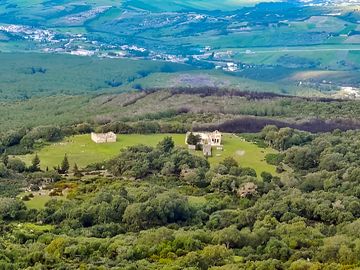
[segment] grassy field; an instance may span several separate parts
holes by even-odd
[[[25,205],[30,209],[35,209],[39,210],[44,208],[46,203],[52,199],[63,200],[65,200],[65,196],[52,196],[41,194],[42,195],[35,193],[37,192],[32,192],[32,193],[34,196],[34,197],[27,201],[24,201]],[[19,197],[30,194],[30,193],[26,192],[19,195]]]
[[[38,154],[41,160],[41,166],[43,170],[47,167],[51,168],[60,164],[66,153],[72,166],[76,162],[80,168],[92,163],[104,161],[117,155],[121,149],[133,145],[142,144],[154,146],[166,136],[171,136],[177,146],[185,147],[185,134],[164,134],[144,135],[132,134],[130,135],[118,135],[118,142],[110,144],[96,144],[92,142],[89,135],[81,135],[67,138],[61,142],[49,145],[38,151]],[[240,138],[234,135],[226,134],[223,137],[224,151],[214,149],[213,153],[213,157],[209,158],[209,162],[213,166],[217,164],[226,157],[232,156],[239,162],[241,166],[254,168],[259,175],[263,171],[267,171],[271,173],[275,173],[275,167],[264,162],[265,154],[274,152],[275,150],[259,148],[254,144],[244,141]],[[27,155],[25,156],[20,156],[20,158],[29,164],[34,155]],[[198,151],[194,153],[202,156],[202,151]]]

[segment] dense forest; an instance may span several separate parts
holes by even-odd
[[[175,147],[171,137],[167,137],[155,147],[139,145],[124,149],[118,156],[103,164],[92,164],[85,169],[70,168],[66,155],[60,167],[43,171],[38,168],[42,158],[36,157],[28,167],[19,160],[9,158],[5,148],[0,167],[1,190],[0,217],[0,269],[231,269],[354,269],[358,266],[360,246],[359,238],[360,196],[359,180],[360,176],[360,132],[335,130],[329,133],[314,134],[289,128],[267,126],[259,133],[250,135],[246,138],[264,146],[269,145],[280,152],[266,156],[267,162],[277,166],[277,174],[273,175],[265,171],[258,176],[253,168],[244,167],[230,156],[212,168],[206,159],[191,154],[185,149]],[[23,203],[30,198],[16,196],[26,184],[34,193],[44,184],[54,193],[67,191],[66,199],[52,199],[41,210],[29,209]],[[61,130],[39,128],[16,139],[22,145],[33,138],[36,143],[40,137],[56,141],[62,135]],[[88,132],[88,126],[83,126],[76,132]],[[4,142],[16,143],[15,135]]]
[[[331,131],[338,128],[343,130],[359,128],[360,124],[355,116],[360,114],[360,109],[356,100],[336,100],[325,98],[315,98],[295,97],[269,93],[249,92],[229,89],[209,88],[197,88],[176,88],[143,90],[118,94],[86,95],[77,96],[65,95],[46,97],[34,97],[25,101],[0,102],[0,134],[23,128],[34,128],[40,126],[57,125],[64,127],[80,124],[86,122],[95,127],[110,123],[121,122],[137,125],[139,121],[152,121],[158,126],[181,125],[183,130],[188,130],[193,127],[214,124],[222,124],[230,120],[249,119],[257,125],[256,129],[251,129],[247,132],[259,132],[266,124],[274,124],[283,127],[287,126],[312,132]],[[236,126],[243,126],[245,131],[251,127],[240,124]],[[318,124],[311,124],[315,121],[321,121],[320,130]],[[233,128],[229,132],[239,132],[239,129]],[[156,132],[163,132],[164,128],[158,128]]]

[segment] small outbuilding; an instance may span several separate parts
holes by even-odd
[[[116,142],[117,138],[115,133],[114,132],[102,133],[96,133],[92,132],[91,134],[91,138],[94,142],[99,144],[100,143],[112,143]]]
[[[203,153],[205,157],[211,157],[212,155],[212,148],[211,144],[205,144],[201,147],[203,147]]]

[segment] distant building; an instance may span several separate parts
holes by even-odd
[[[199,144],[203,145],[208,144],[211,146],[221,146],[222,140],[222,133],[216,130],[217,131],[211,132],[192,132],[192,134],[200,137],[200,142]],[[188,144],[187,141],[188,141],[188,137],[191,133],[191,132],[187,132],[185,140],[185,143]]]
[[[114,132],[102,133],[93,133],[92,131],[91,135],[91,139],[96,143],[112,143],[116,142],[117,138],[115,133]]]
[[[195,145],[189,145],[188,142],[188,138],[191,133],[195,136],[197,136],[201,139],[199,143],[202,147],[204,156],[208,157],[212,156],[212,147],[216,147],[217,149],[221,148],[222,150],[222,144],[221,146],[222,140],[222,133],[216,130],[217,131],[211,132],[187,132],[185,140],[185,143],[188,144],[188,148],[192,150],[193,150],[197,149]]]

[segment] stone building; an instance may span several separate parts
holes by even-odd
[[[212,146],[209,144],[205,144],[201,147],[203,147],[203,153],[205,157],[211,157],[212,155]]]
[[[115,133],[114,132],[102,133],[93,133],[92,131],[91,135],[91,139],[96,143],[112,143],[116,142],[117,138]]]
[[[222,133],[216,130],[217,131],[211,132],[192,132],[192,134],[200,137],[200,142],[199,144],[203,145],[208,144],[212,146],[221,146],[222,140]],[[188,138],[188,137],[191,133],[191,132],[187,132],[185,140],[186,145],[187,144]]]

